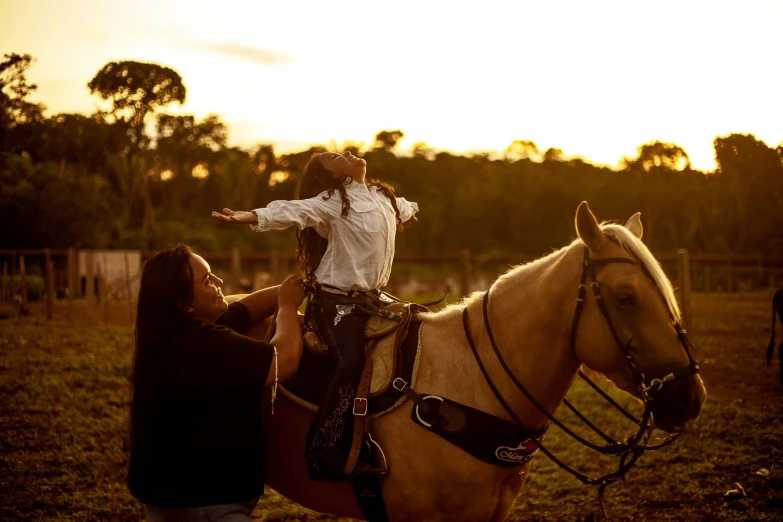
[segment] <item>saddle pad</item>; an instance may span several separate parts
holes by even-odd
[[[284,383],[279,384],[279,388],[285,396],[300,405],[313,411],[317,411],[329,379],[335,369],[336,359],[326,356],[317,355],[304,349],[299,368],[296,374]],[[406,337],[401,346],[401,354],[400,377],[415,386],[421,347],[420,334],[422,321],[412,321]],[[390,385],[384,392],[369,398],[369,417],[377,417],[384,414],[406,401],[406,396]],[[374,356],[372,383],[378,380],[384,383],[396,376],[390,374],[391,358],[388,362],[380,363]],[[370,388],[377,388],[372,384]],[[392,357],[390,352],[387,357]]]

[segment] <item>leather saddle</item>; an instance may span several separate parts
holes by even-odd
[[[413,303],[396,302],[386,305],[386,310],[400,317],[399,322],[379,316],[370,316],[365,329],[365,356],[372,359],[372,374],[370,383],[368,415],[377,416],[393,408],[404,400],[404,395],[392,387],[394,378],[401,377],[407,382],[414,381],[418,363],[420,322],[415,319],[416,313],[426,311],[426,307]],[[337,364],[336,351],[321,341],[315,332],[304,325],[304,317],[300,316],[303,328],[303,343],[305,347],[297,373],[281,386],[283,393],[296,402],[313,411],[317,410],[329,379]]]
[[[388,389],[399,367],[401,356],[400,349],[408,333],[412,316],[411,306],[418,306],[408,303],[399,302],[387,305],[386,310],[400,317],[399,322],[376,315],[370,317],[365,328],[365,356],[373,358],[373,371],[371,381],[370,396],[374,396],[384,392]],[[304,347],[316,356],[325,357],[336,357],[335,350],[323,342],[312,329],[307,329],[303,335]]]

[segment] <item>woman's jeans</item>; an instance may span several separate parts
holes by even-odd
[[[344,467],[351,446],[353,431],[353,403],[365,363],[365,354],[364,350],[365,336],[364,332],[367,321],[372,314],[359,303],[341,303],[338,298],[334,300],[326,298],[313,301],[311,312],[314,325],[322,341],[336,349],[338,356],[338,363],[321,404],[306,439],[306,458],[324,463],[332,472],[337,472]]]
[[[260,496],[243,502],[191,508],[175,508],[152,506],[144,504],[148,522],[248,522]]]

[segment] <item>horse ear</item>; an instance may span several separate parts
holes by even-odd
[[[595,217],[591,211],[586,201],[582,201],[579,206],[576,213],[575,223],[578,236],[587,247],[592,251],[599,251],[606,244],[607,240],[602,230],[601,230]]]
[[[625,226],[628,230],[632,232],[638,239],[642,239],[643,232],[643,228],[641,220],[641,213],[637,212],[628,220]]]

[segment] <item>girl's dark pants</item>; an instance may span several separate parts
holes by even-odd
[[[338,356],[338,364],[327,388],[325,395],[308,433],[306,441],[306,456],[311,462],[311,473],[314,468],[323,476],[336,479],[342,476],[352,440],[354,419],[353,410],[354,399],[365,362],[364,344],[365,340],[364,330],[371,313],[361,304],[337,297],[325,296],[320,291],[312,304],[311,315],[316,329],[323,342],[335,348]]]

